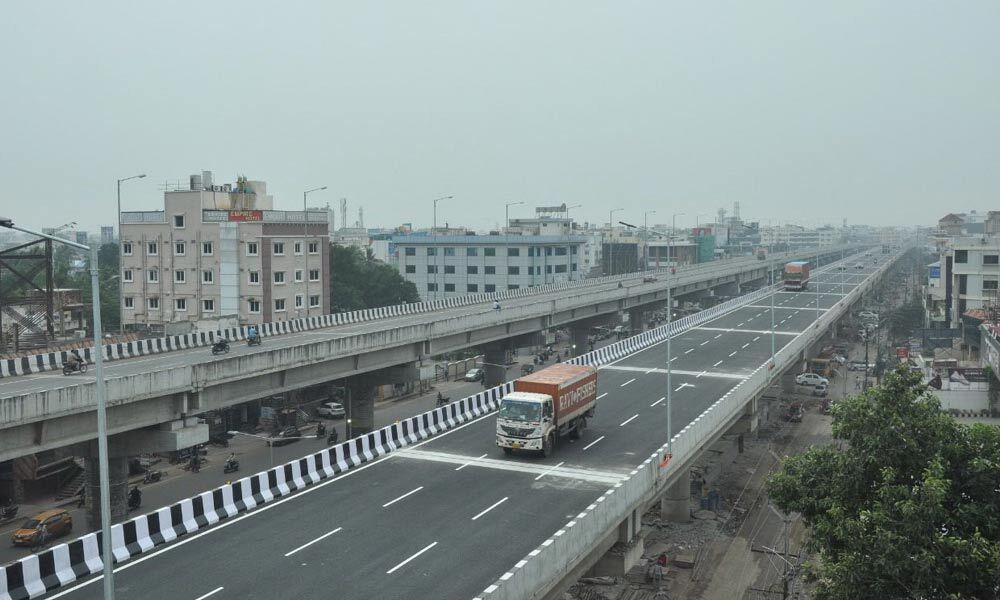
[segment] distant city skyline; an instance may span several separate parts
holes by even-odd
[[[120,2],[61,5],[56,19],[49,4],[14,3],[0,27],[0,49],[8,59],[0,69],[9,92],[0,97],[5,123],[0,159],[4,213],[35,229],[75,221],[90,232],[115,222],[116,180],[143,172],[149,176],[122,184],[123,210],[151,209],[162,204],[161,184],[206,169],[227,183],[242,175],[267,181],[278,208],[301,208],[302,191],[328,186],[308,198],[311,205],[336,204],[341,197],[364,209],[368,225],[431,224],[433,198],[455,196],[438,204],[438,220],[486,230],[503,224],[505,203],[523,201],[509,216],[528,216],[533,205],[583,204],[572,212],[576,220],[605,223],[610,209],[623,208],[616,218],[641,222],[644,211],[657,210],[654,221],[692,225],[739,201],[745,219],[764,223],[929,225],[957,206],[990,208],[1000,188],[1000,69],[1000,37],[995,35],[1000,3],[972,1],[956,5],[902,2],[677,4],[563,2],[482,4],[445,0],[435,3],[246,5],[229,2],[137,6]]]

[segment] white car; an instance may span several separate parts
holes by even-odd
[[[481,381],[484,377],[485,373],[482,368],[474,368],[467,371],[464,377],[464,381],[470,382]]]
[[[344,418],[346,414],[344,406],[340,403],[336,402],[324,402],[316,410],[318,416],[334,419],[335,418]]]
[[[863,320],[873,320],[877,321],[879,318],[879,314],[871,311],[863,311],[858,313],[858,317]]]
[[[828,385],[829,383],[828,379],[814,373],[800,373],[795,380],[796,384],[809,386]]]

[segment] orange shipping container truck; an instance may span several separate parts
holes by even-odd
[[[586,426],[587,419],[594,415],[597,395],[597,369],[590,366],[559,363],[514,381],[514,391],[502,398],[497,423],[497,444],[508,456],[515,450],[537,451],[548,457],[554,448],[556,437],[566,435],[578,438]]]

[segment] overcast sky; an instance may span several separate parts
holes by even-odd
[[[233,182],[238,174],[267,181],[279,208],[300,208],[302,190],[325,185],[330,189],[310,196],[310,204],[349,200],[352,220],[363,205],[366,226],[430,225],[432,197],[456,195],[439,205],[439,221],[484,228],[503,222],[505,202],[524,201],[510,216],[528,216],[534,205],[583,204],[574,217],[606,223],[610,208],[625,208],[614,218],[641,222],[644,210],[656,210],[649,223],[707,221],[738,200],[748,221],[804,223],[930,224],[949,211],[1000,209],[1000,1],[978,2],[594,2],[436,1],[430,2],[5,2],[0,26],[0,177],[0,212],[34,228],[76,221],[87,230],[115,222],[115,179],[144,171],[150,177],[124,184],[123,205],[128,210],[162,208],[162,186],[207,168],[219,182]]]

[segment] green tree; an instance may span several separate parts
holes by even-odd
[[[101,297],[101,317],[103,332],[114,333],[118,331],[120,323],[119,290],[120,281],[119,274],[119,246],[115,242],[101,245],[98,251],[99,273],[98,277]],[[55,287],[80,289],[84,303],[87,307],[85,317],[88,323],[91,319],[91,309],[92,290],[90,276],[90,257],[89,253],[63,245],[57,245],[53,251],[53,278]],[[73,265],[82,260],[82,269]]]
[[[891,599],[974,599],[1000,598],[1000,427],[984,425],[963,426],[941,412],[938,400],[921,384],[919,375],[901,369],[890,373],[882,385],[837,404],[833,411],[833,434],[843,447],[816,447],[788,459],[780,472],[769,479],[768,490],[774,503],[786,512],[800,512],[811,529],[810,546],[820,553],[816,568],[818,600]]]
[[[403,278],[394,267],[372,259],[370,255],[361,252],[357,247],[330,245],[330,294],[333,311],[346,311],[420,301],[415,285]]]

